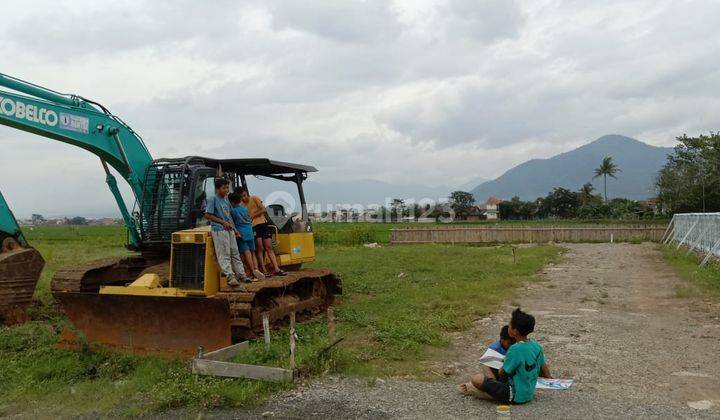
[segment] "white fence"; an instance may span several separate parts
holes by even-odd
[[[720,257],[720,213],[686,213],[684,214],[676,214],[671,221],[663,237],[663,242],[667,244],[675,243],[678,249],[683,246],[688,246],[688,253],[692,251],[700,252],[706,254],[700,265],[704,265],[713,257]]]

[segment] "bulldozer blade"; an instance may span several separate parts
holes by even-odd
[[[19,248],[0,253],[0,325],[11,325],[25,322],[28,318],[26,311],[31,302],[36,285],[45,263],[39,252],[33,248]]]
[[[157,354],[167,356],[189,357],[196,353],[200,346],[207,351],[217,350],[231,344],[231,322],[228,301],[198,297],[167,297],[120,295],[74,292],[55,292],[54,296],[75,328],[85,338],[79,338],[75,331],[65,328],[56,347],[68,349],[79,349],[85,340],[91,348],[98,347],[114,351],[123,351],[141,354]]]

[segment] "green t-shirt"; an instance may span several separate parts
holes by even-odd
[[[524,403],[531,400],[535,390],[536,382],[542,366],[545,362],[543,350],[542,346],[534,340],[529,340],[525,342],[519,342],[512,345],[507,352],[503,365],[503,369],[509,378],[509,382],[513,390],[513,401],[519,403]]]

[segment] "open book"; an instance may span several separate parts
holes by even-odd
[[[573,384],[573,379],[555,379],[537,378],[536,389],[554,389],[563,390],[568,388]],[[494,350],[488,348],[480,359],[480,363],[494,369],[500,369],[502,368],[505,356]]]
[[[505,356],[497,351],[488,348],[480,359],[480,363],[485,365],[494,369],[498,369],[498,370],[502,368]]]

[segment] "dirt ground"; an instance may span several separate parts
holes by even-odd
[[[527,286],[514,302],[536,316],[537,326],[534,336],[545,348],[547,360],[555,377],[574,378],[576,382],[568,391],[539,391],[531,404],[512,407],[512,415],[525,418],[601,418],[605,417],[658,418],[720,418],[720,305],[705,299],[676,276],[653,244],[566,244],[567,252],[557,265],[549,266],[540,274],[540,281]],[[495,404],[460,395],[455,387],[479,369],[478,358],[508,319],[513,306],[509,305],[492,316],[479,320],[471,330],[456,335],[450,348],[440,356],[443,361],[428,367],[438,379],[430,382],[402,379],[376,380],[331,377],[324,378],[282,395],[253,411],[216,413],[216,417],[239,418],[447,418],[494,417]]]

